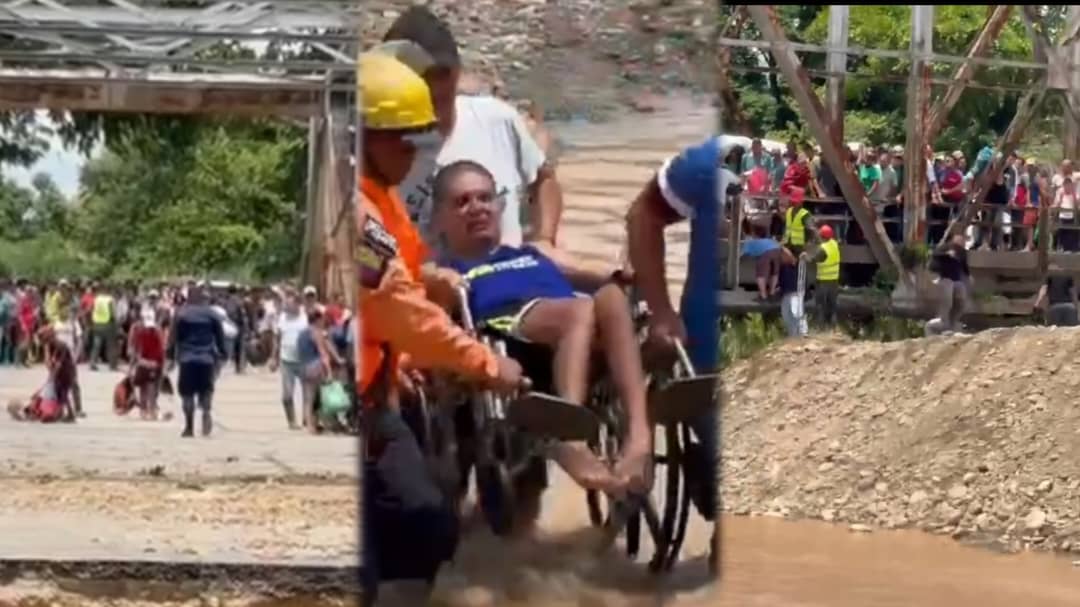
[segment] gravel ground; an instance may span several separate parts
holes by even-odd
[[[459,41],[467,70],[480,80],[483,88],[500,87],[512,98],[536,101],[550,120],[577,117],[601,120],[626,108],[649,112],[665,105],[667,94],[692,92],[705,93],[711,90],[712,56],[710,44],[717,5],[703,0],[557,0],[476,0],[468,2],[453,0],[430,0],[425,3],[447,22]],[[372,0],[370,18],[365,24],[363,42],[370,44],[379,41],[389,25],[412,0]]]
[[[1025,549],[1080,553],[1080,415],[1074,403],[1080,391],[1080,331],[1075,329],[1027,328],[984,331],[975,335],[910,340],[885,344],[829,338],[785,342],[726,370],[724,377],[724,507],[735,514],[767,513],[792,518],[812,518],[852,525],[855,530],[915,528],[1012,552]]]

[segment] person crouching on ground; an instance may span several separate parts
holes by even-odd
[[[56,333],[51,326],[46,325],[38,333],[38,338],[44,349],[45,359],[49,375],[47,385],[51,384],[54,397],[60,411],[60,418],[64,421],[74,421],[75,413],[72,407],[71,395],[76,379],[76,367],[73,353],[71,349],[65,342],[58,338]],[[56,421],[51,414],[41,415],[41,421]]]
[[[758,299],[763,300],[769,299],[770,295],[776,292],[780,267],[780,244],[768,236],[764,226],[752,226],[751,237],[743,242],[741,248],[741,254],[755,260],[755,278],[758,289]]]
[[[778,290],[781,296],[781,307],[782,317],[788,337],[805,337],[808,333],[807,321],[804,311],[804,293],[799,291],[799,260],[790,249],[785,247],[781,249],[781,262],[778,283]]]
[[[436,179],[434,190],[436,224],[448,247],[443,262],[470,282],[470,305],[477,322],[507,319],[510,336],[551,347],[554,353],[554,387],[560,397],[583,406],[588,395],[589,368],[594,346],[601,346],[629,420],[623,454],[612,472],[584,444],[561,443],[554,458],[581,487],[615,493],[629,490],[641,494],[651,488],[652,444],[646,404],[645,381],[629,303],[620,286],[611,280],[618,268],[608,267],[587,275],[559,265],[531,244],[518,247],[501,245],[501,203],[492,174],[482,165],[469,161],[457,161],[441,169]],[[594,293],[591,297],[576,297],[572,280],[579,289]]]
[[[149,306],[141,309],[139,321],[131,327],[128,348],[131,353],[131,368],[130,375],[134,386],[138,392],[138,399],[142,418],[148,420],[158,420],[158,393],[165,362],[165,346],[164,335],[157,325],[155,310]]]
[[[194,437],[194,419],[196,404],[202,413],[202,436],[209,436],[212,430],[211,405],[218,364],[225,359],[225,340],[222,324],[209,304],[204,282],[189,287],[186,302],[175,315],[174,326],[169,335],[170,342],[167,350],[175,353],[169,366],[179,364],[178,391],[181,398],[184,420],[184,428],[181,437]]]

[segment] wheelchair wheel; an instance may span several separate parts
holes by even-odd
[[[588,491],[586,497],[591,521],[595,526],[624,525],[622,529],[612,528],[613,532],[623,532],[626,552],[630,558],[636,559],[642,546],[641,529],[647,530],[655,553],[650,562],[656,561],[668,552],[668,538],[664,535],[662,523],[656,509],[654,496],[652,495],[629,502],[611,503],[607,497],[596,491]],[[615,396],[614,389],[606,382],[598,382],[594,386],[589,405],[601,419],[601,430],[598,437],[588,443],[602,460],[609,464],[614,463],[620,452],[625,423],[621,405]]]
[[[478,497],[483,514],[493,532],[499,536],[507,535],[512,531],[514,520],[514,514],[515,494],[513,481],[504,463],[498,463],[478,464],[476,468],[476,477]]]
[[[661,528],[661,534],[665,541],[662,550],[658,549],[649,565],[653,572],[670,571],[676,562],[686,535],[691,507],[691,494],[685,464],[685,452],[683,446],[690,442],[690,428],[684,424],[670,424],[664,427],[664,452],[655,454],[658,466],[663,463],[664,477],[663,489],[664,495]]]

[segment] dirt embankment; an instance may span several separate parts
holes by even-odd
[[[724,508],[730,512],[816,519],[851,524],[856,531],[877,528],[915,528],[1012,551],[1028,548],[1080,554],[1080,330],[1026,328],[986,331],[973,336],[908,340],[894,343],[850,342],[839,337],[787,342],[728,368],[724,374]]]

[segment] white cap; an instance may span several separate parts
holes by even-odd
[[[303,295],[317,295],[317,289],[311,285],[306,285],[303,290]]]

